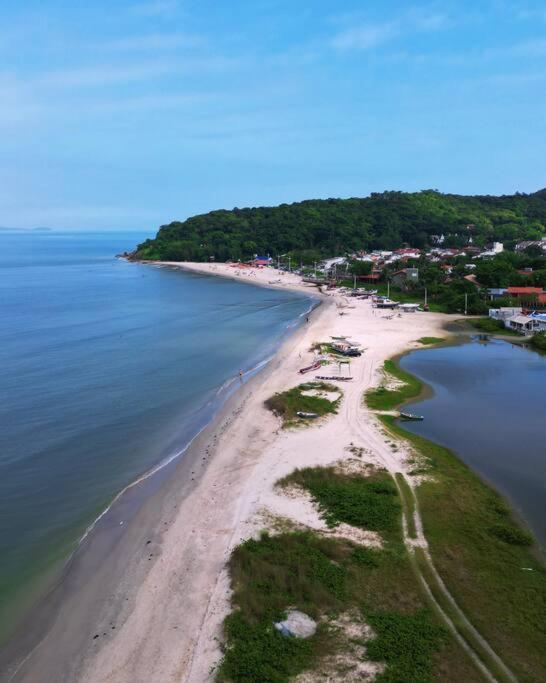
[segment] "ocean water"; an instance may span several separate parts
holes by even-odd
[[[297,325],[312,303],[308,297],[170,269],[128,263],[113,256],[132,247],[147,236],[139,234],[0,233],[0,561],[0,623],[6,624],[34,599],[41,578],[60,564],[95,519],[119,491],[147,471],[180,452],[240,381],[239,370],[252,371],[264,363],[290,329]]]
[[[424,416],[424,422],[404,422],[405,428],[451,448],[471,467],[487,480],[508,499],[533,532],[541,545],[546,551],[546,441],[545,437],[546,395],[546,356],[517,345],[498,340],[474,341],[460,345],[416,351],[402,358],[401,366],[430,385],[434,392],[431,397],[413,404],[412,410]]]

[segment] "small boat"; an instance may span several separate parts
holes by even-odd
[[[353,379],[352,377],[344,376],[320,376],[316,375],[315,379],[323,381],[349,381]]]
[[[321,366],[322,365],[320,361],[316,361],[311,365],[304,368],[301,368],[299,371],[300,374],[304,374],[311,371],[316,370],[318,370]]]
[[[319,417],[320,416],[316,413],[315,413],[299,411],[295,414],[301,418],[310,419]]]
[[[424,416],[422,416],[411,413],[404,412],[400,412],[400,418],[406,420],[420,421],[424,420]]]

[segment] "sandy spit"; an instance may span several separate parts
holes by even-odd
[[[414,341],[423,336],[441,336],[448,316],[429,313],[404,314],[387,319],[387,313],[372,309],[370,302],[357,300],[354,308],[340,308],[344,300],[338,295],[321,295],[324,304],[310,314],[310,322],[289,338],[269,365],[242,390],[195,445],[180,473],[176,473],[165,490],[160,490],[144,512],[130,523],[144,530],[128,529],[125,542],[114,548],[106,563],[118,569],[102,587],[92,583],[85,600],[79,603],[77,590],[68,607],[61,605],[49,633],[11,680],[18,681],[62,680],[89,683],[202,683],[213,679],[213,671],[220,658],[221,623],[230,609],[229,579],[225,565],[233,548],[266,525],[268,513],[285,515],[302,524],[314,517],[305,496],[283,501],[274,483],[297,467],[334,464],[345,460],[351,468],[356,446],[360,453],[359,462],[387,467],[391,472],[406,471],[407,452],[391,450],[374,417],[362,405],[362,392],[380,381],[382,361],[407,349],[421,346]],[[338,414],[306,429],[281,430],[278,420],[264,408],[263,401],[273,393],[295,386],[301,379],[297,371],[314,358],[310,348],[315,341],[327,341],[333,335],[344,335],[361,343],[366,352],[350,364],[353,381],[341,384],[344,393]],[[297,276],[268,269],[238,269],[225,264],[168,264],[163,266],[182,267],[197,273],[230,277],[260,285],[317,293]],[[191,487],[188,482],[188,469],[200,468]],[[141,550],[150,537],[152,550]],[[337,369],[329,365],[328,375]]]

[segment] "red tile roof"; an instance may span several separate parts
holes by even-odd
[[[507,291],[508,295],[516,295],[514,296],[523,295],[527,295],[542,294],[543,292],[542,288],[538,287],[508,287]]]
[[[546,293],[542,294],[539,294],[538,297],[538,302],[542,304],[546,304]]]

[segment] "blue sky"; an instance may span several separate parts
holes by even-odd
[[[44,225],[67,229],[149,229],[151,233],[160,224],[217,208],[280,203],[315,197],[360,196],[387,189],[417,190],[428,188],[464,193],[532,192],[546,185],[546,5],[542,2],[466,1],[419,3],[385,0],[381,2],[306,0],[126,0],[3,0],[0,15],[0,224],[21,227]]]

